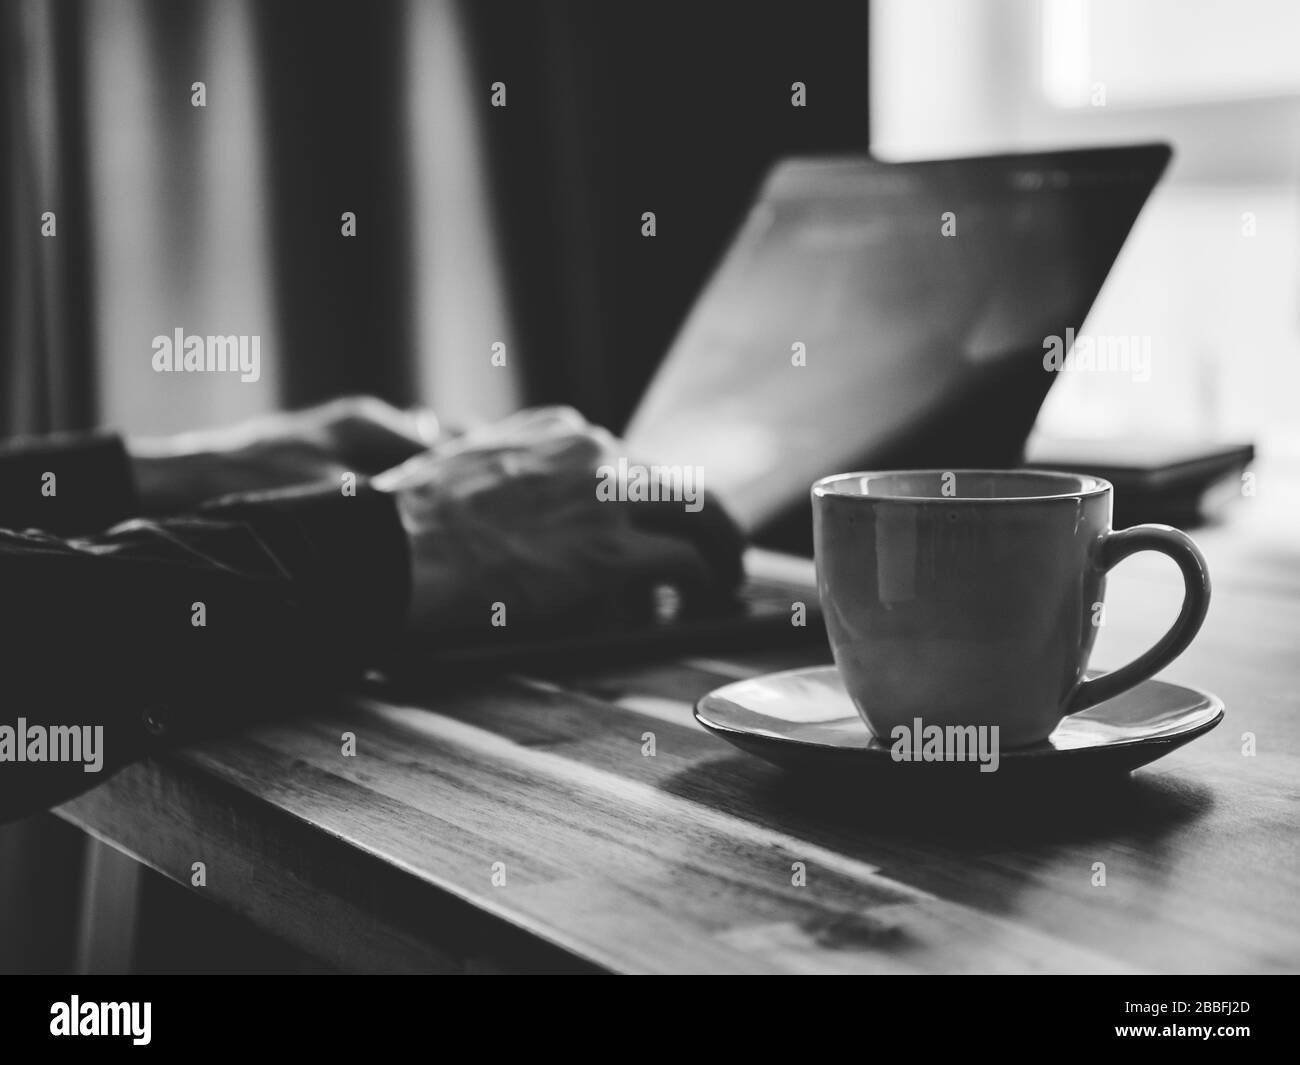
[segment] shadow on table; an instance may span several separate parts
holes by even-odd
[[[681,772],[665,782],[666,791],[714,806],[759,824],[854,854],[853,842],[889,839],[931,844],[957,852],[980,853],[992,847],[1055,845],[1117,838],[1157,848],[1164,837],[1192,825],[1214,809],[1214,793],[1209,787],[1180,774],[1146,770],[1128,774],[1005,782],[995,777],[947,783],[930,779],[910,783],[893,779],[876,781],[790,773],[750,758],[739,756],[716,759]]]

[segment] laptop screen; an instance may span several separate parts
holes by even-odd
[[[856,158],[790,160],[777,165],[725,257],[696,303],[632,419],[625,437],[637,461],[693,467],[751,533],[792,511],[806,514],[809,485],[820,476],[853,468],[1015,466],[1055,373],[1043,366],[1051,338],[1077,333],[1137,215],[1170,156],[1167,146],[1146,146],[899,164]]]

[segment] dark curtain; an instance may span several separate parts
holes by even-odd
[[[132,348],[112,350],[95,332],[96,262],[92,240],[99,212],[138,209],[136,205],[105,201],[88,147],[91,115],[112,138],[119,123],[148,131],[144,142],[157,151],[158,198],[146,208],[164,222],[150,252],[168,265],[168,292],[157,300],[158,319],[140,323],[141,350],[148,351],[148,337],[213,308],[215,319],[258,328],[208,293],[221,287],[205,256],[202,226],[210,193],[210,152],[241,156],[247,145],[222,142],[220,116],[231,100],[220,49],[244,45],[216,31],[237,12],[221,0],[131,0],[101,22],[130,23],[139,37],[142,62],[121,73],[132,84],[90,85],[97,10],[88,0],[3,0],[0,4],[0,271],[0,435],[88,426],[99,417],[95,374],[139,353]],[[415,402],[410,246],[412,200],[407,159],[407,0],[281,0],[246,5],[258,111],[257,139],[265,159],[266,230],[248,233],[250,253],[269,247],[268,286],[278,332],[279,405],[298,406],[346,392],[371,392],[400,403]],[[190,84],[206,81],[207,108],[192,108]],[[344,210],[357,216],[356,237],[339,239]],[[57,237],[41,237],[42,212],[57,216]],[[261,276],[263,263],[250,261],[249,268]]]
[[[525,4],[504,0],[476,0],[465,5],[486,130],[517,334],[526,348],[525,385],[531,402],[571,401],[592,419],[621,429],[699,289],[734,231],[768,165],[785,154],[861,150],[868,148],[868,15],[866,2],[811,0],[798,3],[661,0],[653,3],[564,0]],[[488,86],[505,82],[507,107],[491,107]],[[641,215],[656,212],[657,236],[641,237]],[[807,107],[790,105],[795,80],[807,85]]]
[[[0,5],[0,279],[0,436],[86,427],[94,422],[93,294],[90,283],[91,233],[86,159],[85,42],[79,30],[85,0],[8,0]],[[54,213],[54,236],[42,236],[44,213]]]
[[[610,3],[599,0],[455,0],[466,29],[492,177],[496,213],[527,401],[573,403],[593,419],[620,429],[770,163],[784,154],[866,149],[868,5],[840,0]],[[268,189],[272,300],[280,333],[280,402],[294,407],[346,391],[368,391],[402,403],[415,400],[410,213],[420,190],[411,187],[403,37],[410,15],[402,0],[279,0],[250,5]],[[86,150],[86,0],[0,3],[3,104],[0,114],[0,262],[9,281],[0,294],[0,432],[82,426],[95,419],[92,251]],[[179,86],[201,76],[213,7],[202,0],[146,0],[136,6],[148,32],[149,50],[170,158],[192,167],[196,121]],[[181,240],[194,207],[181,180],[178,205],[162,204]],[[47,205],[58,214],[58,238],[39,237],[40,215]],[[340,214],[356,212],[357,237],[339,240]],[[650,240],[640,234],[642,212],[655,211],[659,233]],[[793,81],[807,84],[807,107],[790,106]],[[490,84],[507,85],[507,107],[490,106]],[[221,85],[211,85],[212,106],[221,106]]]
[[[288,407],[299,406],[349,392],[371,393],[402,404],[414,401],[414,347],[410,271],[411,190],[407,180],[404,31],[405,15],[401,0],[278,0],[253,6],[270,189],[275,215],[272,256],[281,347],[281,399]],[[356,237],[340,240],[341,215],[348,210],[357,216]]]

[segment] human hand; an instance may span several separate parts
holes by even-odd
[[[275,413],[230,426],[160,438],[127,440],[127,448],[144,512],[152,515],[181,512],[206,501],[235,493],[258,491],[339,478],[344,472],[368,476],[396,465],[436,443],[439,433],[437,421],[430,412],[403,412],[374,397],[349,396],[300,411]]]
[[[652,618],[657,591],[665,585],[676,590],[682,612],[688,613],[731,596],[741,578],[742,535],[716,501],[707,498],[695,512],[675,501],[633,502],[599,499],[597,468],[617,464],[622,446],[607,432],[586,422],[571,408],[531,410],[471,431],[374,478],[373,487],[393,494],[411,545],[413,586],[411,624],[420,633],[439,633],[489,627],[590,626],[614,616]]]

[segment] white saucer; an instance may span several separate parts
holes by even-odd
[[[979,772],[976,761],[894,761],[889,743],[877,739],[863,722],[844,689],[835,666],[821,666],[774,673],[726,685],[699,699],[694,716],[706,729],[741,748],[778,765],[796,769],[916,773],[930,771],[953,773]],[[1224,718],[1224,704],[1213,694],[1153,679],[1063,721],[1043,743],[999,751],[998,777],[1067,772],[1127,772],[1151,762],[1214,728]]]

